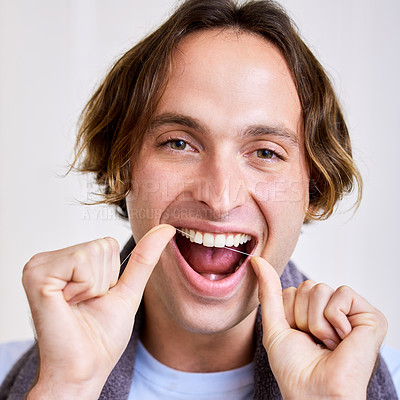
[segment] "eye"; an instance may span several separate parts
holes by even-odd
[[[164,150],[163,151],[168,153],[172,155],[188,155],[196,151],[196,147],[192,145],[190,140],[185,140],[173,135],[174,136],[167,137],[161,142],[155,145],[159,148]]]
[[[187,146],[187,144],[184,140],[178,139],[174,140],[172,140],[168,142],[169,145],[172,149],[177,150],[185,150]]]
[[[262,159],[272,159],[276,154],[275,152],[267,149],[260,149],[258,150],[257,151],[257,157],[261,158]]]

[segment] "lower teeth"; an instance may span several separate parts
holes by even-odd
[[[207,279],[211,281],[216,281],[221,280],[225,278],[231,274],[210,274],[202,273],[201,275]]]

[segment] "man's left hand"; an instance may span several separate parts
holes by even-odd
[[[289,288],[282,291],[279,277],[274,268],[264,258],[252,257],[253,267],[258,277],[259,293],[263,323],[263,343],[267,353],[272,370],[278,383],[284,399],[365,399],[368,384],[376,362],[379,350],[387,330],[387,322],[383,314],[373,307],[368,302],[346,285],[335,290],[324,284],[317,284],[312,281],[303,282],[298,288]]]

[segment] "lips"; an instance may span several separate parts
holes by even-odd
[[[228,295],[238,285],[245,275],[250,257],[241,253],[252,254],[256,246],[256,239],[248,233],[230,232],[206,232],[188,228],[179,228],[183,232],[176,235],[175,239],[172,243],[175,251],[178,264],[183,274],[191,287],[200,294],[215,297],[220,297]]]

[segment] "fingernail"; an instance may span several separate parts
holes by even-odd
[[[345,335],[343,331],[339,329],[336,329],[336,330],[338,334],[342,340],[345,338]]]
[[[339,345],[336,342],[330,339],[327,339],[323,340],[324,345],[330,350],[334,350]]]
[[[166,224],[161,224],[159,225],[158,225],[154,227],[146,233],[143,237],[143,238],[152,233],[160,229],[167,227],[173,228],[175,229],[172,225]]]

